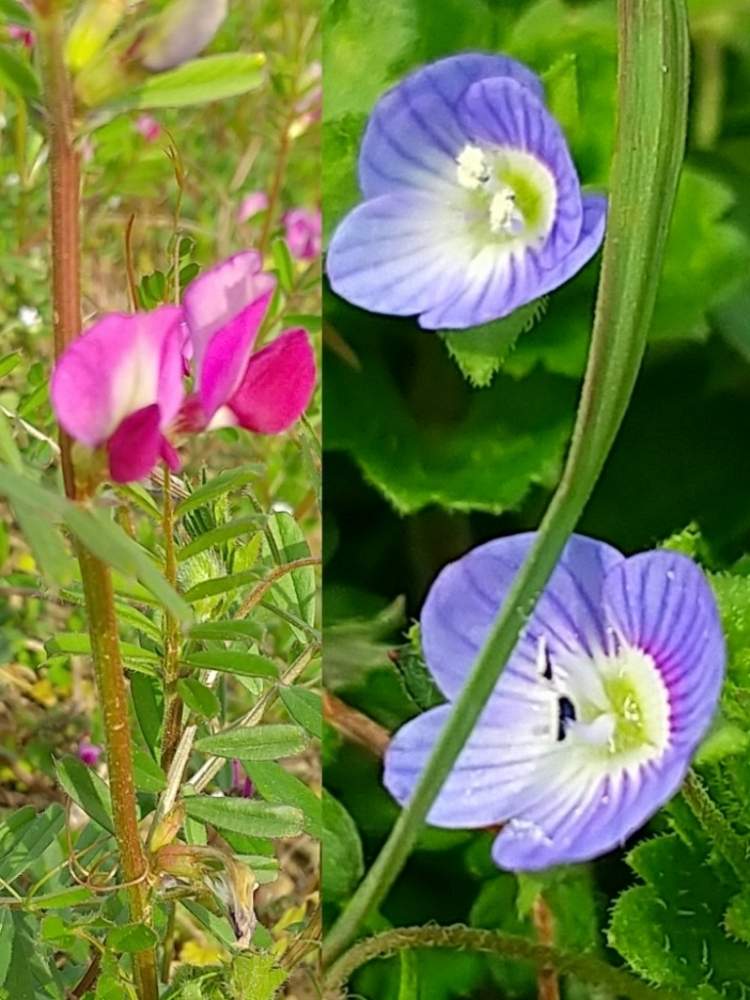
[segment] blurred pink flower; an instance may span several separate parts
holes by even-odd
[[[322,85],[322,67],[320,61],[315,61],[308,66],[301,78],[300,83],[304,93],[295,106],[295,110],[301,115],[305,116],[308,121],[318,120],[321,116],[323,92]]]
[[[152,116],[148,114],[141,114],[135,122],[135,129],[147,142],[152,143],[158,141],[162,132],[162,128],[159,122]]]
[[[130,482],[146,477],[161,457],[174,469],[179,468],[179,457],[165,435],[180,408],[184,395],[182,380],[182,309],[171,306],[164,306],[148,313],[105,315],[70,346],[55,366],[51,384],[51,400],[58,422],[71,437],[92,449],[106,448],[110,476],[114,482]]]
[[[10,24],[8,30],[9,37],[14,40],[21,41],[24,46],[29,49],[33,48],[35,41],[35,35],[32,29],[20,25]]]
[[[103,753],[103,749],[101,746],[91,743],[85,736],[79,743],[77,754],[78,758],[87,766],[91,767],[95,767]]]
[[[269,200],[267,194],[262,191],[255,191],[248,194],[242,199],[238,208],[236,219],[238,223],[242,223],[268,208]]]
[[[285,214],[283,219],[286,231],[286,240],[291,254],[299,260],[310,260],[320,255],[322,243],[322,219],[320,210],[309,210],[302,208],[297,208],[289,211]]]
[[[84,136],[81,140],[79,149],[80,151],[81,158],[84,164],[88,164],[93,160],[95,151],[95,145],[93,139],[89,136]]]
[[[262,261],[258,252],[248,251],[236,255],[196,278],[184,292],[184,317],[191,334],[194,353],[196,394],[187,401],[181,413],[184,429],[195,431],[230,426],[239,426],[258,433],[275,434],[284,431],[299,419],[310,401],[316,378],[315,360],[306,330],[299,328],[285,331],[261,350],[253,353],[254,343],[275,289],[275,278],[261,271]]]
[[[231,763],[232,779],[232,789],[238,793],[241,797],[248,798],[252,798],[255,790],[253,782],[246,774],[240,761],[234,758]]]

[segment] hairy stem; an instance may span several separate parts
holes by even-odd
[[[540,968],[554,968],[558,974],[570,974],[592,986],[601,986],[628,1000],[683,1000],[682,995],[668,989],[649,986],[623,970],[616,969],[599,959],[589,956],[568,954],[549,946],[535,943],[516,935],[455,925],[446,927],[424,926],[392,930],[362,940],[332,966],[325,979],[326,999],[338,1000],[343,986],[358,968],[373,959],[387,957],[405,949],[438,948],[486,953],[532,963]]]
[[[545,515],[532,550],[516,578],[414,792],[373,865],[328,936],[324,949],[324,961],[330,965],[349,946],[363,921],[384,898],[403,867],[431,807],[490,696],[538,598],[546,584],[590,496],[623,419],[641,363],[652,315],[684,150],[689,72],[689,45],[684,0],[619,0],[618,118],[608,226],[590,353],[571,447],[561,481]]]
[[[127,890],[131,919],[140,922],[148,918],[147,868],[138,829],[126,684],[120,653],[111,574],[108,567],[81,545],[75,547],[80,566],[97,684],[102,707],[113,814],[121,871]],[[70,82],[63,60],[63,14],[61,5],[52,1],[39,11],[38,27],[43,56],[43,71],[49,130],[52,275],[55,358],[59,357],[81,331],[80,230],[80,182],[79,159],[74,144],[73,105]],[[155,954],[151,949],[134,955],[135,976],[140,1000],[154,1000],[158,995]],[[60,433],[61,460],[65,490],[69,499],[87,501],[87,489],[76,482],[70,438]]]
[[[745,844],[710,796],[703,782],[696,772],[690,770],[681,789],[683,797],[696,818],[708,835],[713,844],[732,868],[741,883],[750,883],[750,855]]]

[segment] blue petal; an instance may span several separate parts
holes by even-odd
[[[500,868],[516,871],[533,871],[591,860],[619,847],[676,793],[684,778],[689,759],[670,759],[628,770],[623,768],[611,775],[584,770],[575,775],[564,765],[550,782],[535,782],[536,801],[515,814],[518,818],[510,820],[496,840],[491,854]]]
[[[509,315],[521,306],[538,298],[559,287],[576,274],[599,249],[604,236],[607,202],[603,196],[594,195],[583,198],[583,220],[577,242],[558,263],[546,269],[543,265],[544,254],[531,247],[511,255],[490,246],[473,258],[468,266],[463,269],[462,278],[453,297],[443,297],[423,312],[418,321],[424,329],[465,329],[493,321]]]
[[[396,315],[414,315],[453,295],[463,280],[463,272],[470,260],[469,244],[460,237],[464,229],[462,217],[440,201],[425,194],[405,193],[382,196],[359,205],[343,220],[332,238],[326,262],[328,276],[334,291],[351,303],[374,312]]]
[[[422,641],[428,668],[443,694],[450,699],[457,696],[521,565],[536,537],[535,533],[525,533],[495,540],[478,547],[443,569],[431,587],[421,613]],[[535,699],[538,643],[543,634],[552,657],[589,656],[607,645],[601,595],[607,571],[625,557],[605,543],[574,535],[568,543],[543,594],[538,603],[501,678],[494,699],[512,693],[518,698],[525,689]]]
[[[471,86],[465,93],[459,104],[458,112],[461,123],[473,142],[521,150],[534,156],[546,166],[555,178],[557,196],[555,223],[544,244],[537,252],[541,266],[546,269],[557,265],[573,248],[579,240],[583,212],[579,179],[561,128],[539,99],[525,87],[510,79],[484,79]]]
[[[557,770],[561,745],[553,739],[545,741],[534,736],[531,728],[534,718],[544,721],[555,708],[544,701],[545,693],[541,691],[535,714],[519,712],[517,702],[505,700],[502,713],[488,712],[474,729],[429,813],[428,822],[446,828],[481,828],[505,820],[520,792],[534,780],[534,775],[544,773],[550,777]],[[396,733],[386,752],[384,782],[387,789],[402,806],[408,801],[450,714],[451,706],[445,705],[431,710],[409,722]]]
[[[723,679],[726,656],[724,637],[713,593],[701,570],[688,558],[672,552],[649,552],[630,558],[608,576],[604,591],[604,601],[611,623],[627,642],[645,651],[653,658],[667,688],[670,707],[670,742],[675,751],[683,755],[691,755],[704,736],[715,713]]]
[[[438,61],[414,72],[381,98],[372,112],[361,147],[359,170],[360,186],[365,197],[369,198],[406,188],[439,191],[455,186],[455,159],[467,141],[467,135],[458,113],[458,103],[471,84],[488,77],[510,78],[543,101],[544,95],[541,83],[533,71],[506,56],[477,53],[467,53]]]

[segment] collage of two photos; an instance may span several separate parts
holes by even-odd
[[[741,444],[750,398],[750,2],[743,0],[151,0],[0,0],[0,998],[16,1000],[740,1000],[750,995],[750,460]]]

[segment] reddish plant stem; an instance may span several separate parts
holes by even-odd
[[[122,876],[126,885],[131,919],[140,923],[149,917],[147,869],[138,827],[126,682],[120,652],[112,580],[109,568],[81,545],[75,545],[80,566],[97,684],[102,706],[114,824]],[[50,190],[52,279],[55,358],[60,356],[81,331],[80,225],[80,178],[79,159],[74,143],[72,91],[63,58],[63,19],[61,6],[53,1],[37,6],[50,144]],[[154,1000],[158,997],[155,952],[150,949],[133,955],[136,986],[141,1000]],[[89,499],[87,488],[76,482],[70,439],[61,433],[61,461],[66,494],[70,499],[84,502]]]
[[[292,118],[288,117],[282,123],[281,138],[277,153],[268,206],[264,223],[258,245],[258,249],[262,257],[267,252],[269,239],[274,225],[287,165],[291,149],[291,141],[290,130]]]
[[[539,944],[549,947],[554,946],[555,942],[554,925],[554,919],[550,908],[541,893],[533,903],[532,916]],[[558,974],[554,966],[548,965],[539,967],[537,976],[538,990],[538,1000],[560,1000],[560,990]]]

